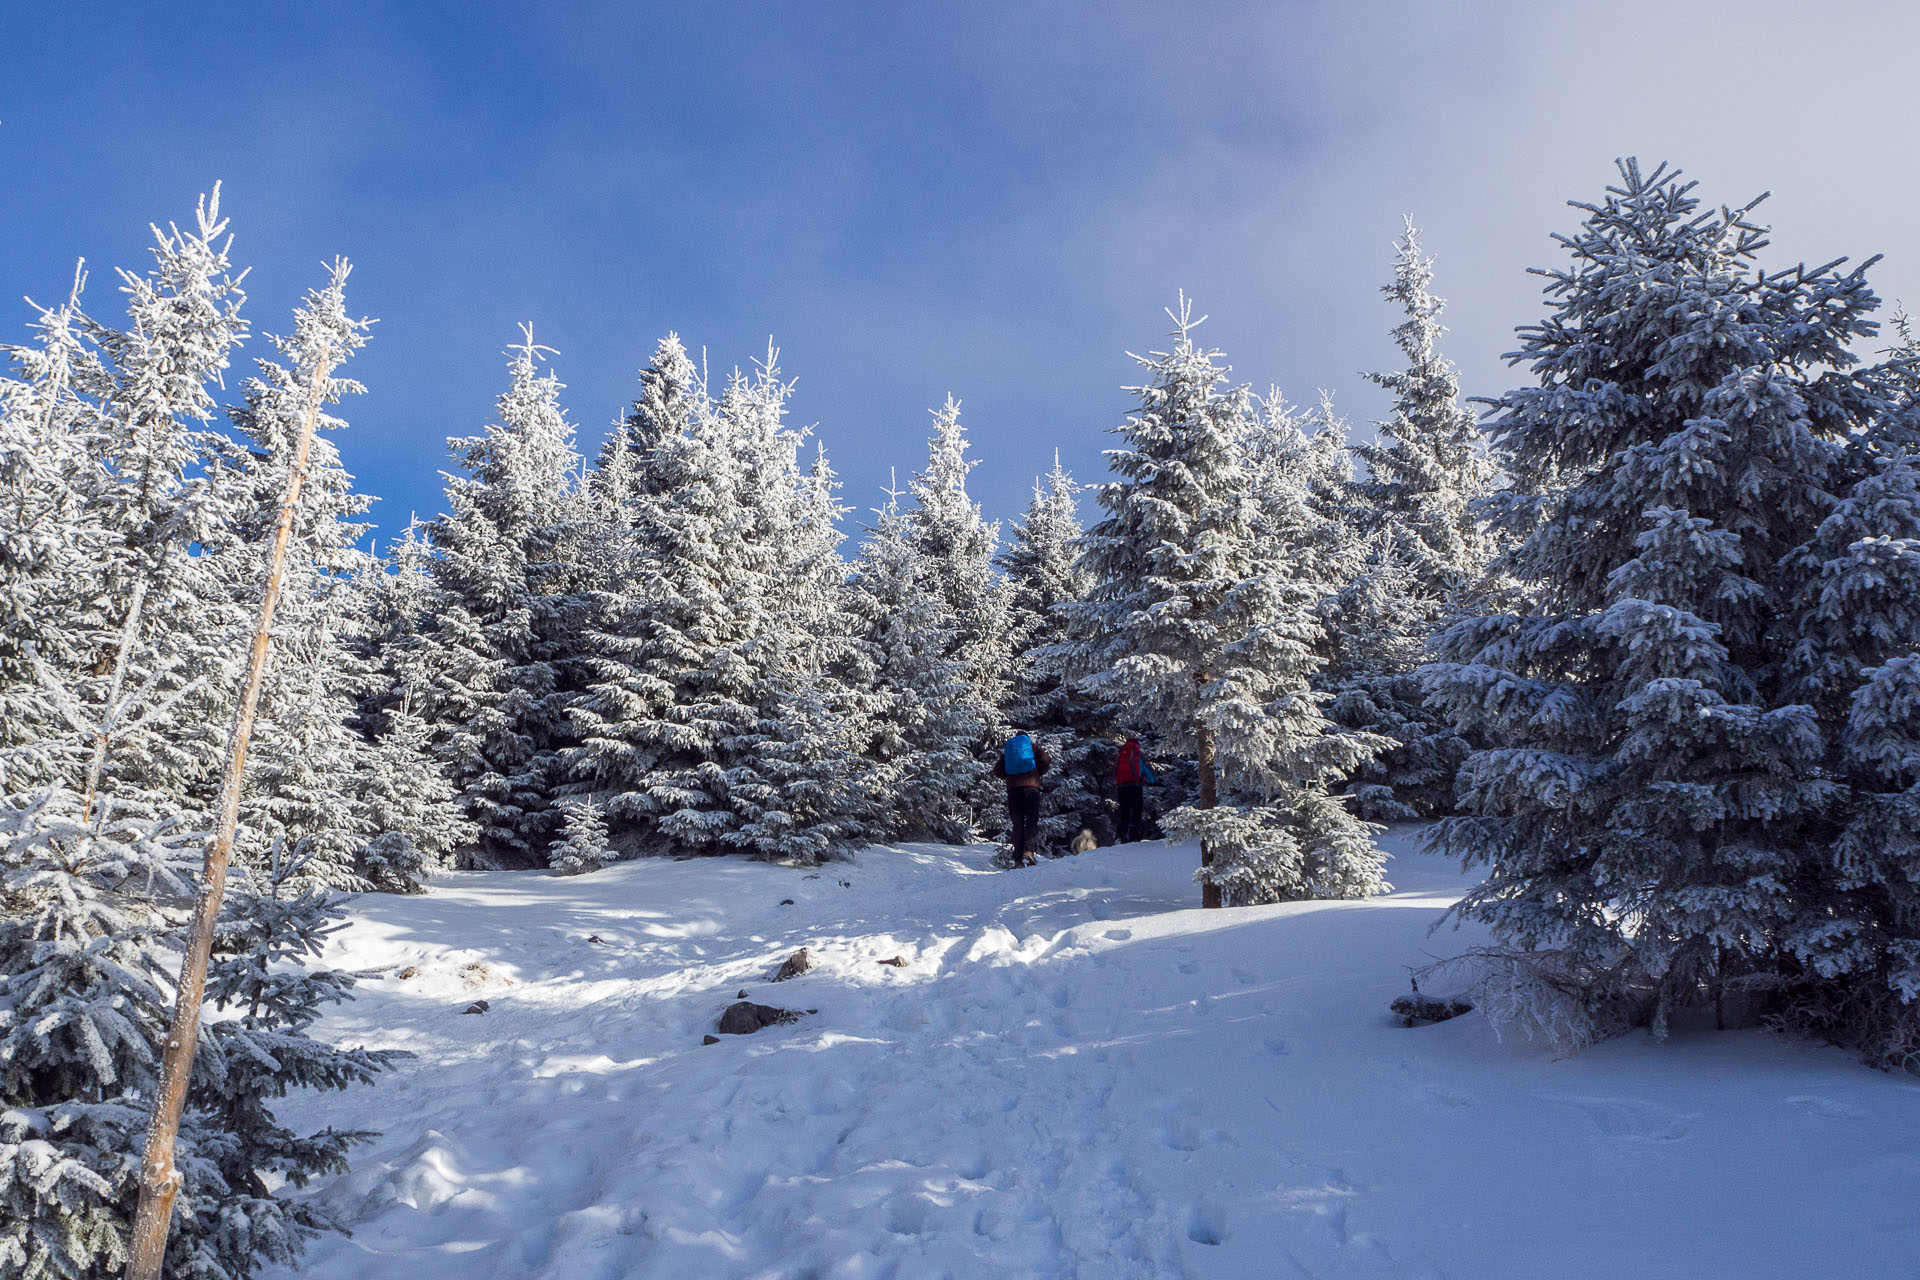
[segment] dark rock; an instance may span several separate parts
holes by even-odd
[[[889,966],[903,968],[909,963],[903,956],[896,955],[895,957],[878,961],[879,964]]]
[[[1447,1020],[1471,1011],[1474,1007],[1470,1000],[1460,996],[1446,997],[1434,996],[1416,992],[1396,998],[1390,1006],[1392,1012],[1401,1018],[1404,1026],[1411,1027],[1421,1022],[1432,1023]]]
[[[703,1036],[703,1045],[712,1045],[720,1042],[718,1036],[711,1034],[707,1034]]]
[[[788,898],[783,900],[778,904],[784,906],[789,905],[795,905],[795,900]]]
[[[738,991],[736,999],[746,999],[748,995],[748,990],[743,988]]]
[[[797,976],[807,971],[812,967],[807,948],[800,948],[783,962],[772,981],[781,982]]]
[[[489,1010],[489,1001],[482,999],[474,1002],[461,1012],[464,1014],[483,1014]]]
[[[742,1001],[728,1007],[721,1015],[718,1024],[718,1031],[723,1034],[740,1035],[753,1033],[765,1027],[796,1022],[802,1015],[796,1011]]]

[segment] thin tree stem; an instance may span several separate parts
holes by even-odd
[[[194,1057],[210,954],[236,831],[244,763],[271,645],[271,629],[299,498],[330,373],[345,355],[336,346],[320,352],[311,375],[295,452],[270,551],[267,576],[241,696],[235,713],[218,803],[216,833],[206,849],[201,888],[195,904],[161,1063],[159,1081],[142,1157],[139,1200],[130,1243],[126,1280],[160,1280],[174,1199],[182,1179],[174,1164],[174,1151]]]

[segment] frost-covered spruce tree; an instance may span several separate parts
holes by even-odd
[[[438,627],[442,660],[434,701],[420,708],[435,728],[439,749],[478,833],[475,854],[482,863],[523,865],[542,862],[561,818],[551,799],[562,778],[561,753],[571,746],[570,701],[559,666],[572,652],[580,599],[566,552],[570,545],[571,492],[579,466],[571,427],[559,402],[562,383],[541,365],[552,350],[535,344],[528,329],[524,343],[510,351],[510,384],[497,403],[498,420],[478,436],[449,442],[464,475],[448,478],[448,512],[431,522],[428,533],[438,554],[429,562],[442,598]]]
[[[1090,828],[1104,844],[1113,840],[1114,708],[1067,674],[1069,636],[1063,607],[1085,598],[1089,583],[1078,561],[1078,542],[1083,532],[1075,498],[1078,488],[1056,457],[1044,487],[1036,482],[1032,499],[1000,559],[1010,596],[1011,682],[1008,718],[1043,742],[1054,760],[1043,795],[1040,829],[1042,845],[1063,849],[1082,827]]]
[[[1440,606],[1458,613],[1482,581],[1496,548],[1476,506],[1495,489],[1499,477],[1472,412],[1461,404],[1455,366],[1438,351],[1445,302],[1432,293],[1433,260],[1422,255],[1417,231],[1409,218],[1396,257],[1394,281],[1381,291],[1406,314],[1392,334],[1407,363],[1402,369],[1366,375],[1393,395],[1392,415],[1376,424],[1377,440],[1352,447],[1368,472],[1355,486],[1378,522],[1393,527],[1424,592]]]
[[[848,749],[817,686],[823,651],[815,620],[830,607],[831,533],[816,527],[822,482],[797,465],[802,434],[782,421],[789,390],[769,357],[752,376],[736,373],[716,401],[701,400],[685,430],[654,442],[646,454],[649,477],[625,504],[633,534],[621,613],[596,638],[591,680],[574,713],[581,746],[569,756],[574,783],[603,796],[615,847],[636,851],[746,852],[765,857],[814,862],[841,843]]]
[[[978,738],[970,746],[975,762],[955,778],[973,805],[975,825],[989,832],[997,830],[1005,808],[985,757],[1008,736],[1004,710],[1008,697],[1011,658],[1009,592],[993,568],[999,540],[999,524],[986,521],[966,489],[966,476],[978,462],[966,457],[967,438],[959,420],[960,404],[951,397],[935,412],[926,470],[916,474],[908,487],[916,504],[909,514],[911,536],[928,575],[930,590],[945,603],[954,623],[950,656],[959,658],[980,709]]]
[[[974,762],[982,712],[953,643],[954,624],[944,599],[928,588],[933,576],[919,554],[908,516],[899,509],[898,494],[891,494],[861,546],[846,585],[846,609],[855,625],[839,678],[860,697],[855,723],[861,762],[857,787],[867,803],[860,817],[872,840],[963,842],[969,838],[972,818],[970,797],[963,785]]]
[[[235,854],[244,862],[258,862],[276,841],[302,847],[301,874],[329,887],[356,890],[367,885],[355,867],[364,846],[376,834],[360,792],[376,767],[372,745],[353,723],[372,676],[355,614],[354,580],[370,569],[370,557],[357,546],[369,526],[362,518],[373,500],[356,492],[331,440],[316,434],[309,447],[300,503],[292,524],[275,623],[275,662],[263,686],[242,801],[241,836]],[[212,461],[213,482],[237,497],[219,542],[208,547],[237,614],[260,598],[265,567],[259,548],[271,540],[312,393],[305,380],[323,351],[349,355],[365,344],[368,322],[350,317],[345,307],[346,262],[335,262],[329,282],[296,309],[292,336],[271,338],[279,360],[256,359],[256,374],[244,384],[245,403],[228,411],[236,433],[218,446]],[[356,381],[334,375],[323,392],[328,403],[364,390]],[[332,431],[346,424],[323,410],[314,420],[317,431]]]
[[[452,866],[457,851],[473,839],[472,828],[457,802],[457,794],[432,753],[429,728],[406,700],[388,710],[372,749],[368,774],[363,777],[356,801],[365,809],[368,828],[375,833],[358,851],[356,870],[378,890],[405,893],[423,892],[434,872]]]
[[[459,693],[445,677],[452,673],[433,611],[437,594],[428,565],[431,555],[416,524],[408,526],[384,560],[354,578],[355,605],[371,674],[355,723],[372,742],[373,760],[357,786],[357,803],[363,807],[373,837],[360,850],[357,871],[379,890],[420,893],[434,871],[453,865],[460,849],[473,845],[477,832],[465,813],[433,741],[433,728],[418,710],[423,706],[452,707]]]
[[[659,480],[650,456],[655,446],[684,434],[703,408],[707,395],[705,378],[693,364],[677,334],[670,332],[659,341],[649,365],[640,374],[641,391],[627,414],[620,419],[603,446],[589,481],[589,487],[609,511],[617,513],[625,502],[639,493],[646,493]]]
[[[738,567],[754,575],[759,588],[758,630],[746,655],[758,669],[748,697],[756,717],[746,733],[727,741],[729,802],[740,824],[726,839],[731,848],[760,857],[800,863],[816,863],[842,849],[851,833],[848,788],[853,760],[851,744],[835,717],[838,701],[829,669],[843,633],[835,617],[835,588],[842,576],[834,481],[822,451],[811,469],[802,470],[798,455],[809,434],[784,422],[792,385],[780,376],[772,346],[751,378],[735,376],[718,406],[740,465],[738,504],[747,517],[746,561]]]
[[[85,463],[72,481],[83,503],[78,518],[91,552],[50,605],[70,638],[57,652],[43,652],[54,680],[84,706],[122,707],[133,690],[150,713],[136,721],[106,720],[103,735],[90,746],[83,778],[61,770],[48,777],[93,793],[110,785],[122,804],[157,819],[197,810],[219,754],[214,732],[239,630],[211,557],[196,550],[220,543],[234,497],[208,475],[215,389],[247,327],[238,313],[244,299],[231,264],[216,191],[199,205],[192,227],[155,228],[154,265],[146,275],[119,271],[128,327],[118,330],[89,315],[79,319],[89,354],[74,364],[67,391],[87,405],[64,413],[96,428],[83,434]]]
[[[1546,274],[1552,314],[1523,331],[1519,353],[1537,381],[1499,399],[1491,433],[1515,488],[1508,501],[1531,531],[1510,560],[1535,607],[1459,621],[1443,635],[1425,683],[1460,727],[1487,742],[1459,771],[1460,816],[1437,827],[1438,846],[1489,872],[1456,909],[1523,951],[1518,971],[1572,975],[1585,994],[1568,1013],[1576,1040],[1648,1019],[1661,1031],[1674,1011],[1777,988],[1807,849],[1818,848],[1831,797],[1818,714],[1787,684],[1793,579],[1782,563],[1826,513],[1842,440],[1868,421],[1876,401],[1850,373],[1849,341],[1870,331],[1875,300],[1860,269],[1761,270],[1762,234],[1743,209],[1708,211],[1676,173],[1630,162],[1565,245],[1573,261]]]
[[[569,795],[559,802],[566,819],[560,840],[556,843],[550,861],[552,869],[564,875],[577,875],[597,870],[610,861],[612,856],[607,844],[607,828],[600,806],[591,795]]]
[[[593,502],[596,570],[586,577],[587,624],[580,641],[585,685],[570,710],[578,743],[567,755],[570,784],[603,794],[612,847],[630,852],[649,843],[653,835],[653,811],[637,797],[650,784],[666,738],[658,715],[673,696],[672,675],[657,670],[663,632],[656,632],[649,614],[690,602],[673,597],[669,584],[692,568],[677,556],[681,543],[657,544],[651,539],[671,523],[689,462],[711,445],[714,409],[703,378],[690,362],[676,334],[661,340],[650,365],[640,374],[642,392],[602,452],[586,487]]]
[[[1396,744],[1375,760],[1359,766],[1348,792],[1358,812],[1373,819],[1395,820],[1443,813],[1450,805],[1454,774],[1469,745],[1437,712],[1427,708],[1416,674],[1431,635],[1475,606],[1494,552],[1494,538],[1479,511],[1498,480],[1471,412],[1459,403],[1457,372],[1438,350],[1444,301],[1432,294],[1432,260],[1422,255],[1416,229],[1408,218],[1387,295],[1406,315],[1392,334],[1407,362],[1402,369],[1367,376],[1394,395],[1392,415],[1376,424],[1377,440],[1353,446],[1368,474],[1355,484],[1358,523],[1370,537],[1361,566],[1334,600],[1339,652],[1329,677],[1338,694],[1329,711],[1344,726],[1388,736]]]
[[[1194,751],[1199,768],[1199,800],[1165,816],[1162,826],[1176,836],[1199,840],[1204,905],[1243,904],[1309,896],[1357,896],[1382,887],[1381,857],[1358,822],[1327,791],[1373,744],[1338,732],[1326,719],[1311,683],[1320,666],[1319,584],[1286,574],[1281,507],[1255,490],[1245,461],[1261,428],[1245,390],[1223,391],[1226,374],[1215,353],[1195,346],[1190,306],[1182,297],[1171,351],[1140,359],[1150,378],[1134,389],[1140,407],[1116,430],[1128,447],[1108,451],[1116,478],[1097,494],[1107,514],[1083,539],[1083,564],[1093,584],[1086,600],[1067,609],[1077,636],[1075,663],[1092,688],[1151,721],[1171,747]],[[1309,476],[1313,453],[1303,443],[1293,451]],[[1291,442],[1272,441],[1275,454]]]

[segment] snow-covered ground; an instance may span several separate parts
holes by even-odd
[[[1143,844],[997,873],[985,847],[878,849],[812,873],[729,860],[627,863],[584,878],[505,873],[448,875],[425,898],[364,897],[331,958],[357,968],[388,966],[331,1024],[342,1039],[417,1053],[374,1088],[299,1102],[297,1120],[385,1131],[324,1194],[346,1208],[356,1236],[317,1242],[299,1274],[357,1280],[507,1277],[1453,1277],[1459,1280],[1560,1277],[1911,1277],[1920,1271],[1920,1083],[1864,1069],[1843,1053],[1759,1033],[1681,1033],[1658,1045],[1636,1035],[1568,1061],[1496,1037],[1480,1016],[1406,1030],[1386,1013],[1411,964],[1464,947],[1470,935],[1427,929],[1463,885],[1456,868],[1412,853],[1408,832],[1388,835],[1396,893],[1375,900],[1205,912],[1194,909],[1193,850]],[[757,1001],[819,1011],[792,1025],[701,1044],[741,988]],[[779,961],[804,944],[816,967],[786,984],[767,982]]]

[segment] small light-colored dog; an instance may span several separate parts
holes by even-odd
[[[1097,841],[1090,829],[1083,827],[1078,834],[1070,843],[1071,852],[1076,855],[1090,851],[1098,847]]]

